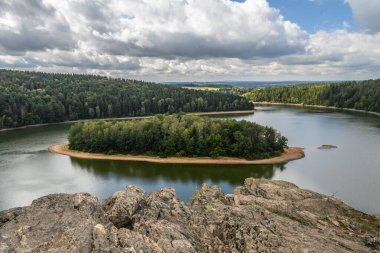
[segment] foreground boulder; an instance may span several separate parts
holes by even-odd
[[[356,211],[337,199],[301,189],[291,183],[250,178],[245,180],[244,186],[236,188],[234,194],[225,195],[218,187],[205,185],[195,195],[189,204],[185,204],[178,199],[173,189],[163,189],[149,194],[134,186],[128,186],[124,191],[116,193],[105,201],[103,207],[96,198],[88,194],[55,194],[36,199],[30,206],[0,212],[0,252],[222,252],[380,252],[379,230],[380,226],[379,218]]]

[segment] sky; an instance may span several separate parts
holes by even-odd
[[[153,0],[0,0],[0,68],[67,73],[86,73],[160,82],[165,81],[222,81],[227,80],[258,81],[309,80],[354,80],[380,78],[380,0]]]

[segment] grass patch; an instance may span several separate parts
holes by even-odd
[[[380,219],[361,213],[359,213],[350,211],[344,214],[346,216],[355,221],[359,226],[359,231],[362,233],[366,233],[379,234],[380,228]]]

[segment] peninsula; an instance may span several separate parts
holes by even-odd
[[[215,163],[232,164],[257,164],[280,163],[301,158],[304,154],[301,148],[288,148],[287,139],[274,129],[270,127],[265,127],[248,121],[226,120],[181,114],[175,115],[158,115],[154,117],[140,120],[111,122],[101,121],[91,121],[74,124],[69,131],[69,146],[54,146],[49,149],[54,152],[84,158],[143,161],[162,163],[180,163],[203,164]]]
[[[84,159],[107,160],[127,161],[146,162],[152,163],[171,164],[222,164],[226,165],[251,164],[276,164],[285,163],[293,160],[297,160],[305,157],[304,148],[298,147],[293,147],[285,148],[283,153],[279,156],[274,157],[265,159],[254,160],[250,160],[230,157],[221,157],[212,159],[208,157],[191,158],[181,157],[173,157],[161,158],[156,156],[130,155],[117,154],[111,155],[104,154],[98,153],[94,153],[82,152],[69,149],[67,144],[60,144],[49,147],[49,152],[65,155],[76,158]]]

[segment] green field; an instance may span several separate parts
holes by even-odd
[[[218,91],[221,89],[217,87],[182,87],[184,88],[194,90],[210,91]]]

